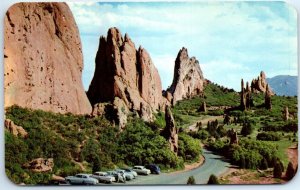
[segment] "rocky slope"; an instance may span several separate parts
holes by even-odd
[[[203,91],[203,87],[205,80],[201,69],[198,60],[194,57],[189,58],[187,49],[183,47],[179,52],[175,61],[174,76],[172,84],[163,95],[174,105],[177,101],[199,95],[201,95]]]
[[[297,96],[298,92],[298,77],[296,76],[283,75],[279,75],[271,78],[268,78],[266,79],[272,89],[276,95],[277,95],[284,96],[282,95],[289,96]]]
[[[162,87],[160,77],[157,70],[152,62],[150,57],[146,50],[140,47],[137,51],[134,44],[127,34],[123,37],[117,28],[110,28],[107,33],[107,37],[101,36],[100,39],[99,48],[96,57],[96,61],[95,72],[87,93],[89,99],[92,105],[103,102],[114,102],[116,97],[122,100],[130,111],[137,112],[144,120],[148,121],[153,119],[152,112],[159,109],[163,109]]]
[[[16,104],[23,107],[63,113],[70,112],[76,114],[82,114],[91,113],[91,106],[84,91],[81,78],[83,67],[83,59],[81,47],[81,43],[78,29],[72,14],[66,3],[19,3],[12,6],[7,12],[5,18],[4,47],[4,81],[5,107]]]

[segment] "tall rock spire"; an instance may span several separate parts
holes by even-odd
[[[202,71],[199,64],[198,60],[194,57],[189,58],[187,49],[183,47],[179,52],[175,61],[174,74],[173,81],[171,85],[167,90],[165,94],[166,97],[168,91],[172,95],[172,99],[171,101],[173,105],[179,100],[180,100],[193,97],[199,95],[203,94],[203,87],[205,79],[204,79]]]
[[[87,93],[89,99],[92,105],[103,102],[113,102],[116,97],[120,98],[125,104],[130,111],[136,111],[145,120],[153,120],[153,115],[152,113],[159,109],[162,109],[163,105],[162,89],[160,77],[148,53],[144,48],[140,47],[136,50],[135,45],[126,33],[123,39],[120,31],[116,28],[109,28],[106,39],[105,37],[100,37],[100,43],[96,58],[95,72]]]

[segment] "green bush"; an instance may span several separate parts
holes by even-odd
[[[281,137],[278,133],[274,132],[261,132],[263,133],[258,133],[256,138],[257,140],[270,141],[277,141],[281,140]]]
[[[201,152],[201,148],[199,140],[193,138],[186,134],[180,133],[179,136],[178,144],[179,144],[178,156],[179,156],[183,157],[184,161],[195,161],[199,159],[199,156]]]
[[[196,184],[195,180],[193,176],[190,176],[187,181],[188,186],[189,185],[193,185]]]
[[[211,174],[207,183],[208,184],[220,184],[217,177],[216,176],[212,174],[212,176]]]

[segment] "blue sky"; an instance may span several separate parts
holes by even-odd
[[[297,14],[294,8],[282,2],[176,2],[168,3],[156,2],[138,3],[134,2],[126,3],[110,3],[68,3],[78,25],[82,41],[84,60],[83,83],[86,90],[87,90],[94,73],[95,62],[94,61],[98,46],[100,36],[105,35],[110,27],[118,27],[124,36],[127,32],[137,47],[140,45],[147,49],[160,74],[164,90],[172,83],[174,63],[178,52],[182,47],[187,47],[190,57],[194,56],[198,59],[205,78],[236,90],[240,90],[240,78],[250,82],[263,69],[268,77],[285,74],[290,75],[297,75]]]

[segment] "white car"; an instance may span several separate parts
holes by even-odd
[[[124,170],[120,169],[118,169],[114,171],[116,171],[116,172],[121,174],[122,176],[125,175],[125,179],[128,181],[129,180],[131,180],[135,178],[133,174],[129,173]]]
[[[148,168],[147,170],[144,166],[134,166],[132,170],[136,172],[137,172],[137,174],[149,175],[151,172]]]
[[[134,177],[134,178],[137,177],[137,172],[133,171],[134,170],[127,168],[122,169],[126,171],[125,172],[132,174]]]
[[[96,172],[92,175],[91,176],[91,177],[96,179],[100,182],[111,183],[116,181],[115,177],[111,175],[110,175],[106,172]]]
[[[69,176],[64,179],[71,184],[79,184],[94,185],[98,183],[98,180],[89,176],[92,176],[89,174],[77,174],[74,176]]]

